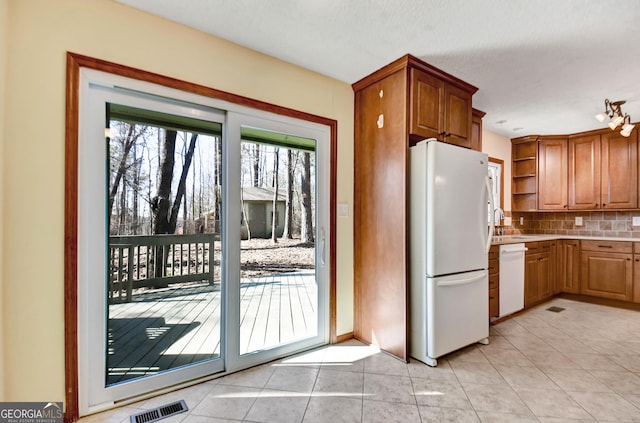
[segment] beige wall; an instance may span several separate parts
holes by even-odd
[[[504,187],[504,203],[503,210],[507,211],[511,211],[511,142],[509,138],[484,130],[482,131],[482,148],[483,152],[494,158],[500,159],[504,161],[503,171]]]
[[[3,224],[3,200],[4,196],[3,183],[3,177],[4,173],[3,169],[5,137],[4,129],[5,127],[5,90],[8,37],[8,0],[0,0],[0,402],[4,400],[4,383],[5,379],[4,364],[4,343],[5,331],[4,326],[6,319],[3,313],[4,308],[3,303],[4,280],[3,275]]]
[[[6,94],[0,98],[6,100],[5,128],[4,175],[4,213],[2,217],[4,261],[2,269],[4,322],[5,400],[36,401],[60,401],[64,399],[63,232],[65,81],[65,52],[70,51],[150,71],[338,120],[338,203],[348,203],[352,211],[353,191],[353,94],[349,85],[305,70],[108,0],[8,0],[8,13],[0,12],[0,28],[8,28],[9,45],[8,49]],[[338,218],[337,315],[338,334],[351,332],[353,324],[352,218]],[[6,6],[7,0],[0,0],[2,6]]]

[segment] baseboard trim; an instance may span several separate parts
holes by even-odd
[[[339,343],[344,342],[348,340],[353,339],[354,337],[353,331],[340,335],[337,336],[336,339],[335,343]]]

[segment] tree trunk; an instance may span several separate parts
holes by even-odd
[[[283,238],[289,239],[293,239],[293,201],[292,203],[293,195],[294,171],[294,159],[293,161],[294,154],[297,155],[293,150],[287,148],[287,180],[286,201],[285,208],[284,227]]]
[[[214,229],[215,233],[220,233],[221,207],[221,179],[222,145],[222,139],[218,136],[215,141],[215,145],[214,184]]]
[[[156,195],[151,201],[151,205],[154,223],[154,234],[167,234],[171,233],[170,228],[169,214],[171,201],[170,199],[174,165],[175,161],[175,144],[177,133],[172,130],[165,130],[165,135],[162,147],[160,169],[160,179]],[[163,247],[156,247],[154,257],[154,277],[159,278],[165,276],[165,264],[168,253]],[[160,288],[168,286],[166,283],[158,283],[153,287]]]
[[[134,148],[133,151],[134,171],[133,184],[133,193],[132,218],[130,230],[130,233],[134,235],[138,234],[139,226],[139,207],[140,185],[140,177],[142,161],[137,154],[137,148]]]
[[[258,144],[254,144],[253,151],[253,184],[254,188],[259,186],[260,162],[260,145]]]
[[[184,163],[175,199],[173,204],[169,221],[169,227],[171,231],[170,233],[174,233],[176,228],[178,215],[186,189],[186,181],[195,149],[198,134],[192,134],[190,143],[184,159]]]
[[[277,244],[277,229],[278,219],[277,202],[279,186],[279,180],[278,176],[279,168],[279,148],[276,148],[274,155],[274,167],[273,186],[274,192],[272,208],[272,242]]]
[[[303,153],[303,174],[301,180],[302,202],[302,214],[301,241],[304,243],[314,243],[313,224],[313,218],[311,192],[311,160],[310,153]]]
[[[241,209],[242,207],[241,226],[243,220],[247,229],[247,239],[251,241],[251,232],[249,222],[247,216],[245,204],[243,196],[243,191],[241,188]]]
[[[173,130],[165,130],[165,138],[162,146],[159,181],[157,192],[155,197],[151,199],[151,205],[153,213],[154,223],[154,234],[167,234],[172,233],[170,223],[171,190],[175,160],[175,144],[177,133]]]
[[[127,184],[123,182],[120,192],[120,207],[119,214],[118,225],[116,233],[119,235],[123,234],[125,230],[127,221],[127,211],[128,207],[127,200]],[[126,171],[124,179],[126,182]]]

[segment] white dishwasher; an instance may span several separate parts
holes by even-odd
[[[526,248],[524,243],[519,243],[515,244],[504,244],[499,246],[499,318],[511,314],[524,308],[524,284],[525,254]]]

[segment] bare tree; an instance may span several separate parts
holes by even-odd
[[[133,149],[133,159],[134,165],[133,169],[134,173],[133,178],[133,199],[132,218],[130,228],[130,233],[134,235],[138,233],[139,225],[139,201],[141,181],[141,177],[140,177],[142,170],[142,159],[138,157],[138,149],[137,147]]]
[[[314,243],[313,224],[313,217],[311,193],[311,160],[310,153],[305,152],[302,156],[303,172],[301,179],[302,209],[301,241],[304,243]]]
[[[294,160],[294,154],[297,158],[297,152],[295,152],[291,149],[287,149],[287,168],[286,181],[287,185],[286,192],[286,199],[285,208],[284,225],[283,238],[289,239],[293,239],[293,201],[294,171],[295,167]]]
[[[192,134],[189,146],[185,155],[184,162],[176,194],[176,198],[173,203],[170,218],[170,233],[174,233],[176,228],[178,215],[183,197],[185,197],[186,187],[186,182],[189,170],[195,149],[196,143],[198,138],[198,134]]]
[[[214,227],[215,233],[220,233],[221,205],[222,201],[221,196],[221,188],[222,178],[221,176],[222,168],[221,164],[222,160],[222,137],[216,137],[214,143],[215,164],[214,165]]]
[[[143,133],[146,129],[146,127],[142,127],[136,132],[136,125],[132,124],[126,124],[128,128],[124,137],[120,139],[122,151],[117,169],[115,173],[109,194],[108,216],[111,216],[113,208],[114,201],[122,179],[126,172],[130,152],[137,140]],[[114,154],[110,154],[110,158],[114,156]]]
[[[277,204],[279,185],[279,180],[278,176],[279,170],[279,148],[275,148],[274,157],[273,187],[274,193],[273,197],[272,212],[272,234],[271,238],[273,243],[277,243],[277,231],[278,217]]]
[[[170,228],[171,189],[173,177],[173,170],[175,162],[175,144],[177,133],[173,130],[164,130],[164,142],[162,143],[161,158],[159,173],[159,182],[156,194],[151,200],[151,205],[153,214],[154,228],[153,234],[166,234],[173,233]]]
[[[259,178],[260,172],[260,144],[254,144],[253,147],[253,186],[258,188],[260,181],[260,176]]]

